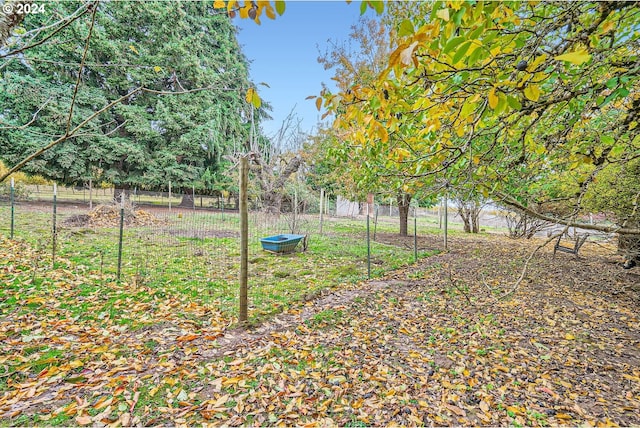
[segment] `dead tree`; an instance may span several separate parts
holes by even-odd
[[[301,130],[300,125],[301,121],[292,110],[284,120],[279,130],[271,137],[267,139],[263,138],[259,140],[253,137],[247,143],[247,150],[252,153],[250,167],[253,179],[260,191],[262,207],[267,213],[278,214],[282,211],[282,205],[285,192],[285,185],[288,179],[299,171],[304,164],[304,160],[299,151],[307,137]]]
[[[287,160],[280,156],[280,168],[275,168],[274,165],[265,161],[260,154],[255,154],[252,158],[252,163],[250,168],[259,186],[264,210],[269,213],[278,215],[281,211],[285,184],[289,178],[298,171],[303,163],[302,157],[298,154]]]

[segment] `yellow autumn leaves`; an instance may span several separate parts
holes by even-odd
[[[254,107],[256,108],[260,108],[261,106],[261,100],[257,92],[254,88],[249,88],[246,93],[245,100]]]
[[[258,24],[260,24],[260,17],[263,13],[270,19],[276,19],[276,14],[281,15],[285,12],[286,4],[284,0],[277,0],[273,2],[265,0],[251,1],[244,1],[240,2],[237,0],[224,1],[220,0],[214,0],[213,5],[216,9],[226,9],[231,17],[235,17],[236,11],[240,14],[240,18],[245,19],[249,18]]]
[[[590,60],[591,56],[586,48],[579,48],[570,52],[555,56],[554,60],[567,62],[574,65],[580,65]],[[541,82],[547,77],[544,72],[536,72],[539,65],[543,63],[547,58],[547,54],[539,55],[527,68],[526,72],[530,74],[521,81],[523,85],[530,79],[535,76],[537,82]],[[536,102],[539,100],[542,93],[539,83],[529,83],[524,87],[523,92],[524,96],[529,100]],[[487,98],[490,108],[494,110],[499,109],[501,98],[505,94],[497,93],[495,85],[488,93]]]
[[[561,61],[565,61],[576,65],[580,65],[590,60],[591,56],[585,48],[581,48],[574,51],[556,56],[554,59]]]

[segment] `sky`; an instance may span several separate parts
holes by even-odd
[[[360,2],[354,1],[348,5],[345,0],[329,1],[303,1],[287,0],[285,13],[273,20],[261,16],[261,25],[246,19],[235,18],[235,23],[239,28],[238,39],[244,53],[250,62],[250,76],[253,82],[257,84],[260,97],[270,103],[273,108],[271,115],[274,120],[262,122],[263,129],[268,136],[275,134],[288,114],[295,108],[295,112],[302,121],[301,126],[303,131],[310,132],[315,128],[324,111],[318,112],[314,100],[305,100],[309,95],[319,95],[323,82],[332,89],[336,89],[331,80],[334,71],[325,69],[317,61],[320,52],[324,52],[329,45],[328,41],[341,42],[347,40],[353,24],[357,23],[360,16]],[[268,84],[269,88],[258,84],[262,82]],[[367,17],[373,12],[367,11]]]

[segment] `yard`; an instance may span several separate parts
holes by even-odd
[[[123,232],[121,278],[131,285],[152,289],[156,293],[175,293],[197,304],[211,307],[222,312],[233,324],[238,308],[238,278],[240,265],[239,228],[238,213],[144,207],[131,222],[126,221]],[[249,256],[250,314],[254,322],[267,315],[280,312],[291,303],[307,299],[324,289],[342,282],[352,282],[365,278],[368,272],[367,259],[366,225],[363,219],[332,219],[325,221],[323,233],[319,233],[318,217],[309,215],[297,218],[298,230],[308,236],[308,250],[284,255],[275,255],[262,251],[259,241],[261,237],[289,231],[291,219],[286,216],[271,217],[255,212],[251,216]],[[117,210],[104,213],[100,207],[91,212],[100,214],[87,223],[87,210],[71,204],[62,204],[57,207],[56,267],[72,269],[80,273],[90,273],[101,285],[114,280],[118,267],[119,214]],[[24,203],[16,207],[15,236],[20,240],[29,243],[35,253],[22,268],[39,285],[42,279],[38,273],[52,265],[52,204]],[[377,239],[371,245],[371,273],[374,277],[414,261],[414,246]],[[376,228],[377,237],[391,236],[397,225],[390,221],[382,222]],[[425,218],[420,224],[420,233],[439,230]],[[437,247],[419,247],[418,255],[423,256],[437,251]],[[0,232],[9,235],[8,222],[2,222]],[[3,218],[9,218],[9,207],[0,207]],[[85,284],[91,288],[96,284]],[[119,317],[125,323],[126,317]]]
[[[141,2],[137,1],[39,2],[3,0],[0,25],[0,428],[7,426],[640,426],[640,251],[639,2],[364,2],[346,9],[334,2],[236,1]],[[287,255],[265,252],[260,239],[285,233],[304,235],[304,243]],[[276,25],[255,26],[271,18]]]
[[[640,423],[640,355],[637,310],[639,277],[613,264],[612,250],[605,245],[587,243],[581,261],[562,254],[553,260],[548,247],[535,260],[524,280],[509,298],[499,298],[510,290],[533,244],[497,236],[452,236],[450,252],[424,254],[417,264],[408,265],[413,251],[397,250],[414,240],[379,243],[377,256],[386,263],[399,253],[407,256],[383,267],[396,268],[375,278],[367,281],[364,268],[353,260],[364,251],[328,234],[326,243],[317,238],[306,252],[282,257],[259,253],[253,264],[261,267],[253,276],[254,327],[244,330],[234,327],[233,312],[220,303],[220,296],[199,292],[191,283],[117,281],[83,258],[71,262],[63,250],[54,270],[46,253],[28,242],[1,240],[0,279],[4,284],[0,298],[0,338],[4,344],[0,358],[0,425],[181,424],[275,425],[312,424],[361,426],[366,425],[631,425]],[[441,237],[421,233],[419,248],[439,248]],[[331,233],[347,233],[349,223],[338,222]],[[273,301],[282,302],[277,315],[269,315]],[[292,289],[276,300],[269,292]],[[378,240],[393,239],[390,231],[381,233]]]

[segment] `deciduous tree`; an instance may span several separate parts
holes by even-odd
[[[371,85],[356,85],[334,94],[324,91],[324,105],[336,115],[336,125],[347,132],[349,141],[373,154],[381,146],[390,158],[401,157],[402,169],[397,173],[407,180],[421,181],[430,176],[444,177],[453,184],[472,181],[485,195],[543,219],[599,230],[640,235],[637,225],[613,226],[583,224],[578,219],[585,193],[608,164],[624,164],[640,156],[640,141],[638,135],[640,48],[637,25],[640,9],[636,2],[429,2],[396,9],[390,6],[395,48],[388,58],[388,66]],[[550,213],[544,208],[561,201],[564,208]]]

